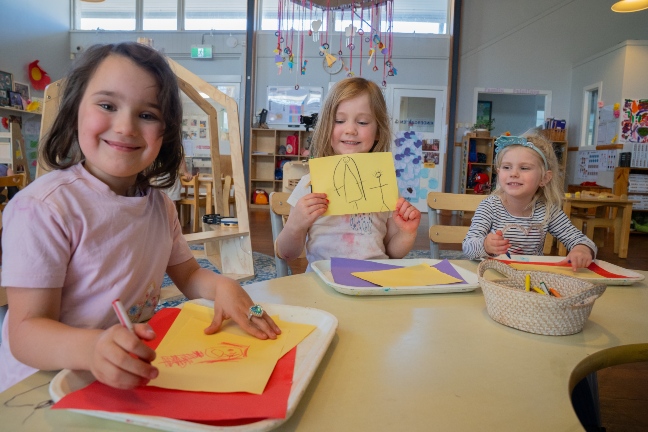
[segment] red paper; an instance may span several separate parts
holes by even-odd
[[[592,271],[601,276],[607,278],[620,278],[624,279],[628,277],[607,271],[595,263],[593,262],[586,268],[591,271]],[[512,264],[516,263],[521,264],[525,264],[543,266],[566,267],[571,267],[571,263],[551,262],[530,262],[522,261],[504,260],[500,260],[507,264]]]
[[[54,405],[52,409],[75,409],[96,410],[172,418],[216,425],[234,425],[254,422],[267,418],[286,418],[287,403],[291,388],[296,352],[295,347],[278,361],[262,395],[243,393],[218,393],[194,392],[166,389],[149,386],[144,386],[129,390],[122,390],[113,388],[96,381],[82,389],[67,395]],[[149,323],[159,336],[146,344],[155,349],[171,326],[180,311],[176,308],[169,308],[158,311]]]

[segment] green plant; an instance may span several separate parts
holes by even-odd
[[[478,120],[473,126],[470,130],[485,129],[491,132],[494,128],[494,124],[493,126],[495,119],[493,118],[488,120],[482,119]]]

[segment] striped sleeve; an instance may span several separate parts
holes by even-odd
[[[468,232],[462,244],[463,253],[469,259],[476,259],[488,256],[488,254],[485,250],[484,245],[484,241],[486,237],[491,230],[493,223],[493,217],[495,214],[495,210],[492,205],[492,200],[488,198],[479,204],[474,215]]]
[[[584,233],[576,228],[571,222],[565,213],[561,209],[556,207],[552,213],[549,224],[549,233],[556,237],[560,242],[564,244],[569,252],[572,248],[580,244],[588,247],[593,251],[595,259],[597,252],[597,248],[593,241],[587,237]]]

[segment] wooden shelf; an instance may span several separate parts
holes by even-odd
[[[297,161],[308,157],[300,155],[307,139],[313,132],[299,129],[268,129],[252,128],[251,133],[250,162],[250,182],[249,187],[250,195],[249,199],[251,208],[270,208],[266,205],[255,205],[251,201],[251,197],[254,191],[258,189],[263,189],[269,194],[274,191],[282,191],[282,180],[276,179],[275,175],[281,160]],[[279,154],[280,146],[287,146],[287,139],[291,136],[296,136],[297,140],[297,145],[294,150],[295,154]]]
[[[24,110],[11,107],[7,106],[0,106],[0,111],[6,111],[13,112],[19,114],[24,114],[39,115],[43,114],[41,112],[29,111]]]
[[[644,192],[632,192],[628,190],[629,184],[630,174],[642,174],[648,176],[648,168],[618,167],[614,170],[614,183],[613,192],[615,195],[640,196],[648,196],[648,191]],[[648,212],[648,209],[638,208],[633,208],[633,212]]]

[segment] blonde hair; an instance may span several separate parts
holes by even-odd
[[[546,206],[545,222],[547,221],[556,207],[560,208],[562,200],[564,179],[563,178],[564,173],[560,172],[558,160],[552,144],[547,138],[540,134],[539,130],[534,127],[520,136],[524,137],[543,153],[546,159],[547,167],[539,154],[535,151],[531,152],[537,157],[543,178],[548,171],[552,171],[552,177],[545,185],[538,188],[529,206],[532,208],[538,200],[544,201]],[[495,164],[496,170],[500,168],[504,155],[512,148],[520,147],[520,145],[510,145],[500,150],[495,159]],[[502,191],[498,181],[492,193],[501,197]]]
[[[343,102],[365,94],[369,95],[370,106],[377,123],[377,131],[378,139],[371,152],[385,152],[390,150],[392,140],[388,113],[386,104],[382,92],[377,84],[364,78],[358,77],[352,77],[343,80],[334,85],[325,100],[312,139],[310,153],[312,157],[321,157],[335,155],[331,143],[331,139],[338,107]]]

